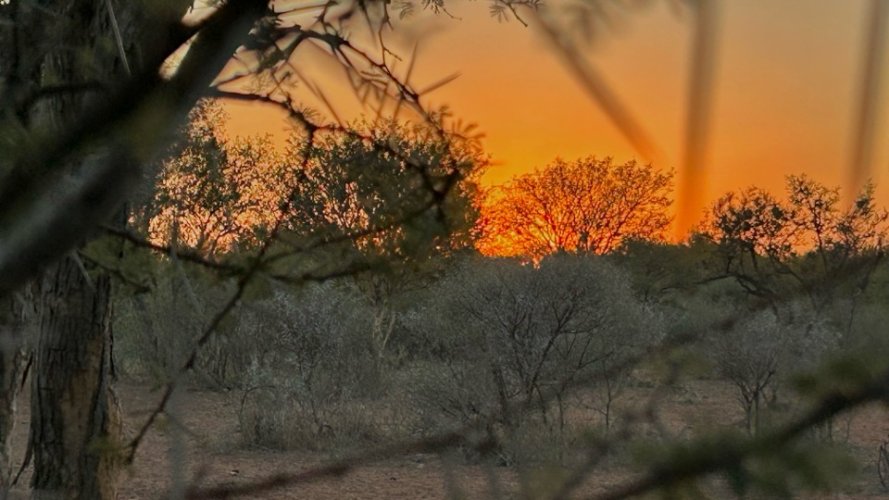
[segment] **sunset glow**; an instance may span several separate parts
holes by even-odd
[[[800,0],[776,2],[766,0],[724,1],[720,14],[712,125],[705,151],[706,178],[694,180],[706,205],[725,192],[755,184],[780,194],[785,175],[803,172],[828,185],[846,185],[867,21],[865,1]],[[456,72],[459,78],[423,97],[427,106],[449,105],[455,116],[478,125],[485,134],[484,144],[494,163],[482,180],[487,185],[501,184],[513,176],[544,165],[558,157],[573,159],[589,155],[610,156],[619,161],[645,158],[638,153],[568,71],[537,30],[515,21],[499,22],[488,14],[487,5],[469,2],[450,6],[452,16],[422,12],[398,23],[396,46],[408,55],[414,42],[420,43],[412,82],[420,90]],[[652,139],[659,151],[655,166],[680,173],[681,149],[685,123],[691,25],[690,12],[670,8],[669,2],[652,2],[650,7],[628,10],[615,17],[611,26],[600,26],[585,51],[587,58]],[[280,112],[231,102],[232,131],[241,134],[269,133],[281,140],[289,129]],[[330,89],[326,96],[343,119],[358,116],[360,107],[348,87],[326,76],[322,58],[310,78]],[[879,201],[889,201],[889,181],[884,172],[889,162],[889,143],[884,132],[877,141],[870,177],[876,182]],[[323,113],[329,108],[303,88],[305,103]],[[888,79],[883,77],[883,97]]]

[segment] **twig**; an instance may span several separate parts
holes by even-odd
[[[886,34],[889,21],[889,0],[871,0],[868,15],[870,24],[863,52],[864,66],[862,71],[860,92],[856,120],[852,128],[853,132],[852,138],[853,144],[849,167],[848,194],[854,198],[864,185],[871,167],[877,123],[881,106],[879,107],[883,67],[886,56]]]
[[[123,39],[111,0],[105,0],[105,5],[109,15],[116,44],[122,64],[123,64],[126,75],[131,76],[132,74],[125,49]]]
[[[705,157],[712,110],[717,47],[717,22],[718,0],[698,0],[695,7],[693,44],[691,56],[690,83],[688,88],[686,110],[686,128],[683,146],[683,158],[679,174],[680,184],[678,195],[677,221],[675,226],[677,242],[685,239],[701,208],[705,182]]]
[[[218,271],[224,271],[230,273],[239,273],[243,271],[241,267],[209,259],[196,253],[175,248],[171,246],[154,243],[141,237],[130,231],[106,225],[101,228],[108,234],[116,237],[121,238],[137,247],[147,249],[163,255],[171,255],[175,254],[176,258],[194,264]]]
[[[187,490],[186,497],[190,500],[224,498],[243,496],[254,496],[267,492],[277,490],[283,487],[314,482],[325,479],[344,476],[358,467],[368,463],[406,454],[439,452],[468,442],[463,432],[453,432],[408,443],[376,449],[322,466],[310,469],[300,473],[284,473],[272,475],[258,481],[239,485],[202,488],[194,487]],[[474,445],[483,448],[490,445],[486,440]]]
[[[661,151],[622,101],[607,83],[600,73],[593,68],[578,51],[574,44],[567,39],[543,14],[544,10],[531,10],[531,15],[547,39],[562,57],[570,70],[616,127],[637,151],[648,161],[655,164],[660,164],[662,159]]]
[[[251,280],[264,264],[263,259],[275,238],[269,237],[254,259],[253,263],[241,277],[238,282],[236,290],[222,308],[216,313],[202,333],[197,339],[186,360],[179,369],[176,377],[166,385],[164,392],[158,404],[146,420],[127,447],[126,463],[131,464],[134,460],[136,451],[150,428],[159,415],[164,412],[173,394],[179,378],[185,373],[193,368],[200,350],[211,338],[222,322],[238,304]],[[274,229],[273,236],[280,226],[280,220]]]

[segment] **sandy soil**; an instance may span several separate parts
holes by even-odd
[[[237,415],[239,394],[191,390],[181,392],[173,408],[177,419],[163,418],[148,434],[133,465],[122,477],[120,499],[166,498],[174,481],[205,485],[234,485],[250,483],[275,473],[294,473],[322,465],[330,453],[285,452],[244,448],[239,434]],[[524,491],[533,492],[536,488],[518,480],[520,475],[514,468],[443,462],[438,456],[416,454],[361,467],[343,476],[250,496],[254,498],[281,499],[421,499],[459,498],[517,498]],[[741,419],[730,385],[712,381],[691,381],[672,391],[662,407],[661,420],[664,431],[677,438],[722,426],[740,425]],[[879,444],[889,436],[889,411],[877,405],[860,410],[851,418],[836,423],[842,438],[861,464],[861,473],[847,489],[850,493],[829,495],[822,498],[889,498],[879,487],[874,461]],[[121,382],[116,389],[124,411],[127,433],[131,435],[157,402],[160,394],[145,386]],[[611,463],[600,469],[580,490],[582,497],[632,478],[632,470],[617,463]],[[27,393],[20,403],[21,412],[13,442],[14,458],[23,457],[27,434]],[[632,389],[623,398],[625,406],[640,404],[648,398],[648,389]],[[21,481],[26,484],[31,473],[26,469]],[[522,477],[535,477],[535,473],[525,473]],[[719,499],[728,493],[714,493]],[[25,497],[20,489],[17,496]]]

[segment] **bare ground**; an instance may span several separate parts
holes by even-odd
[[[212,485],[234,485],[251,483],[276,473],[295,473],[324,464],[333,454],[322,452],[287,452],[245,448],[238,429],[237,409],[240,395],[235,392],[224,393],[199,390],[181,392],[174,408],[177,419],[164,418],[148,433],[133,464],[121,478],[120,499],[167,498],[174,480],[191,484]],[[411,455],[364,466],[342,476],[249,496],[270,499],[413,499],[521,497],[523,492],[533,495],[535,478],[552,476],[526,471],[521,474],[515,468],[446,462],[434,455]],[[731,386],[717,381],[691,381],[672,391],[661,408],[661,422],[665,431],[676,437],[683,437],[725,426],[739,426],[742,421]],[[889,435],[889,412],[883,407],[875,405],[860,410],[849,418],[840,419],[836,424],[836,439],[849,449],[860,463],[860,474],[844,489],[848,492],[817,496],[821,498],[865,499],[889,497],[881,488],[876,473],[875,459],[878,447]],[[158,402],[159,394],[142,385],[121,382],[116,388],[124,414],[126,433],[131,436]],[[579,498],[631,479],[633,471],[626,463],[611,462],[599,469],[580,490]],[[20,404],[21,410],[13,443],[14,457],[23,457],[27,438],[28,400],[26,393]],[[629,390],[622,400],[626,406],[643,403],[651,390],[637,388]],[[26,469],[19,483],[27,484],[31,471]],[[716,486],[714,497],[721,498],[728,493]],[[24,498],[25,492],[21,485],[16,493]],[[815,498],[810,493],[798,498]]]

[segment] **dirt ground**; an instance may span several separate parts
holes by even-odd
[[[166,498],[174,479],[190,484],[213,485],[233,485],[249,483],[276,473],[296,473],[322,464],[331,454],[303,452],[285,452],[244,448],[239,434],[237,412],[240,395],[236,392],[224,393],[186,389],[174,402],[174,414],[181,416],[174,420],[166,417],[147,434],[134,464],[122,477],[120,499]],[[374,499],[515,498],[536,488],[518,478],[535,478],[535,473],[519,473],[515,468],[444,462],[435,455],[413,455],[364,466],[342,476],[269,492],[248,498],[285,499]],[[740,425],[741,417],[730,386],[718,381],[692,381],[671,392],[661,408],[662,422],[671,434],[680,437],[721,426]],[[823,498],[863,499],[889,497],[880,487],[874,462],[879,444],[889,436],[889,412],[881,406],[871,406],[837,422],[839,438],[860,462],[860,475],[846,488],[847,492],[819,496]],[[124,412],[126,433],[131,436],[156,404],[160,394],[143,385],[120,383],[115,387]],[[624,464],[610,463],[599,469],[579,491],[578,499],[632,478],[632,471]],[[13,443],[14,457],[18,460],[23,456],[27,437],[28,401],[26,393],[20,403],[21,410]],[[647,399],[646,389],[631,389],[622,399],[628,405]],[[31,471],[26,470],[20,482],[27,484]],[[815,498],[809,493],[799,498]],[[728,493],[716,493],[719,499]],[[16,492],[24,498],[24,490]]]

